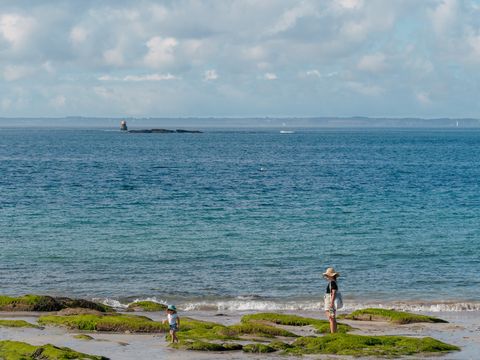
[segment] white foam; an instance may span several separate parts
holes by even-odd
[[[144,301],[149,301],[160,304],[164,305],[168,305],[168,302],[165,300],[161,299],[159,300],[155,297],[149,297],[145,298],[138,298],[134,300],[130,303],[127,304],[127,306],[133,303],[136,303]]]
[[[295,311],[302,310],[306,311],[323,309],[323,302],[281,302],[266,300],[222,300],[224,301],[206,302],[194,302],[183,304],[182,308],[186,311],[205,310],[234,311]]]
[[[93,301],[101,303],[105,305],[110,306],[116,309],[126,309],[128,306],[128,304],[123,304],[119,301],[114,299],[110,299],[108,298],[102,299],[94,298]]]
[[[215,310],[220,311],[323,311],[323,302],[314,301],[294,302],[282,302],[263,300],[224,300],[220,301],[214,301],[188,302],[181,305],[182,310],[187,311]],[[480,303],[471,303],[467,302],[451,303],[363,303],[345,302],[341,312],[352,311],[369,307],[392,309],[403,311],[418,312],[452,312],[475,311],[480,311]]]
[[[323,311],[323,301],[310,300],[298,301],[279,301],[262,299],[258,299],[254,297],[244,296],[233,299],[202,301],[190,301],[178,303],[178,307],[183,311]],[[480,311],[480,302],[383,302],[361,302],[345,301],[341,312],[352,311],[369,307],[389,309],[414,312],[453,312]],[[123,303],[115,299],[94,299],[94,300],[113,307],[117,309],[126,309],[130,304],[142,301],[150,301],[162,304],[169,304],[166,300],[153,297],[147,297],[145,298],[139,298],[127,303]]]
[[[167,305],[169,303],[165,300],[161,299],[160,300],[155,297],[148,297],[144,298],[137,298],[131,302],[123,303],[118,300],[114,299],[107,298],[99,299],[94,299],[92,300],[112,307],[116,309],[127,309],[130,304],[137,303],[143,301],[148,301],[155,302],[155,303]]]

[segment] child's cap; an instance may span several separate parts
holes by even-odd
[[[176,311],[176,306],[174,305],[168,305],[167,309],[170,310]]]

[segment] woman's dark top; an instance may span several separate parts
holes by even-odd
[[[330,294],[331,293],[331,289],[338,291],[338,287],[336,281],[332,281],[327,285],[326,292],[326,293]]]

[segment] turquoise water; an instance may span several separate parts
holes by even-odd
[[[325,290],[321,274],[327,266],[333,266],[342,273],[340,285],[345,297],[360,302],[370,300],[385,302],[395,300],[441,302],[454,300],[479,301],[480,275],[480,132],[476,130],[298,130],[293,134],[281,134],[277,131],[231,131],[209,130],[202,134],[130,134],[104,130],[0,129],[0,282],[3,294],[43,293],[120,299],[142,297],[204,301],[242,300],[295,301],[317,300]]]

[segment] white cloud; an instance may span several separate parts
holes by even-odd
[[[155,4],[150,7],[149,12],[151,15],[155,20],[156,21],[165,21],[167,18],[169,14],[169,13],[166,7],[156,4]]]
[[[406,66],[411,69],[415,71],[417,75],[423,76],[431,74],[434,70],[434,66],[432,62],[430,60],[420,57],[417,58],[415,54],[412,54],[412,56],[408,56],[407,60],[405,62]]]
[[[243,56],[248,60],[260,61],[261,60],[267,57],[267,52],[265,48],[265,47],[257,45],[258,46],[248,47],[249,48],[243,50]]]
[[[321,78],[329,78],[338,75],[338,73],[336,72],[321,73],[318,69],[311,69],[300,73],[299,76],[302,78],[308,77]]]
[[[382,86],[365,84],[360,82],[354,81],[350,81],[346,83],[347,88],[348,88],[362,95],[371,96],[377,96],[381,95],[384,91],[385,90],[381,87]]]
[[[480,33],[472,33],[468,35],[467,34],[466,43],[468,44],[471,53],[469,57],[469,60],[474,63],[480,63]]]
[[[419,103],[423,105],[430,105],[432,102],[430,98],[430,95],[426,92],[419,92],[416,94],[416,98]]]
[[[47,73],[52,74],[55,72],[55,69],[51,62],[52,61],[45,61],[41,66]]]
[[[173,63],[175,59],[174,53],[179,41],[172,37],[163,38],[159,36],[155,36],[150,39],[146,44],[148,48],[148,53],[145,55],[144,60],[146,65],[153,68],[159,68]]]
[[[350,10],[359,8],[363,5],[363,1],[361,0],[336,0],[336,3],[341,7]]]
[[[58,109],[64,107],[66,104],[66,97],[63,95],[58,95],[50,100],[50,102],[49,102],[51,106]]]
[[[103,56],[103,58],[107,65],[120,66],[124,65],[124,58],[122,50],[119,48],[113,48],[115,49],[111,49],[104,51]]]
[[[267,114],[275,112],[314,114],[318,111],[318,98],[323,100],[322,110],[329,114],[342,113],[366,115],[387,110],[391,116],[420,111],[417,115],[449,116],[455,113],[478,116],[478,107],[463,104],[476,104],[476,85],[480,80],[480,8],[470,1],[434,0],[423,1],[345,0],[254,1],[250,0],[212,1],[123,1],[105,0],[100,2],[88,1],[55,2],[9,1],[0,1],[0,99],[10,99],[11,103],[4,115],[53,115],[79,113],[105,115],[130,108],[146,115],[170,115]],[[54,112],[49,100],[62,93],[66,100],[62,109]],[[354,97],[360,100],[344,104],[341,92]],[[269,86],[254,87],[257,81],[274,80]],[[303,97],[301,103],[284,101],[297,96]],[[203,81],[217,80],[214,85],[205,87]],[[225,99],[220,106],[215,100],[220,96]],[[274,102],[283,105],[273,109]]]
[[[108,89],[102,86],[98,86],[93,88],[95,94],[102,98],[107,99],[113,99],[114,97],[114,91],[110,89]]]
[[[218,75],[215,69],[211,69],[204,72],[204,80],[207,81],[217,80],[219,76]]]
[[[310,77],[318,77],[318,78],[322,77],[322,76],[319,70],[313,69],[311,70],[309,70],[305,72],[305,76]]]
[[[458,0],[442,0],[439,4],[434,10],[430,12],[430,15],[434,31],[438,34],[442,34],[449,31],[453,28],[455,23],[457,19],[457,10]]]
[[[280,18],[276,22],[267,32],[267,34],[273,35],[284,32],[294,27],[299,19],[308,16],[316,15],[316,9],[309,3],[305,2],[301,2],[300,4],[284,12]]]
[[[274,73],[268,72],[264,74],[263,78],[266,80],[277,80],[278,78],[276,74]]]
[[[75,44],[80,44],[86,41],[86,40],[88,36],[88,31],[84,28],[79,26],[75,26],[70,32],[70,40]]]
[[[371,54],[363,56],[357,64],[357,68],[364,71],[375,73],[384,71],[386,68],[386,56],[382,53],[374,53],[376,54]]]
[[[34,69],[30,67],[26,66],[18,65],[9,65],[11,66],[6,66],[4,69],[3,75],[5,80],[8,81],[13,81],[21,79],[30,76],[34,71]]]
[[[4,37],[13,47],[18,48],[22,46],[26,41],[34,30],[35,22],[33,18],[16,14],[5,14],[0,16],[0,35]]]
[[[0,107],[3,109],[1,110],[7,110],[11,107],[12,103],[12,100],[7,98],[3,99],[2,99]]]
[[[154,73],[156,74],[136,75],[129,75],[121,77],[117,77],[108,75],[99,76],[98,80],[103,81],[118,81],[131,82],[154,81],[177,80],[180,78],[169,73],[165,74],[160,74]]]

